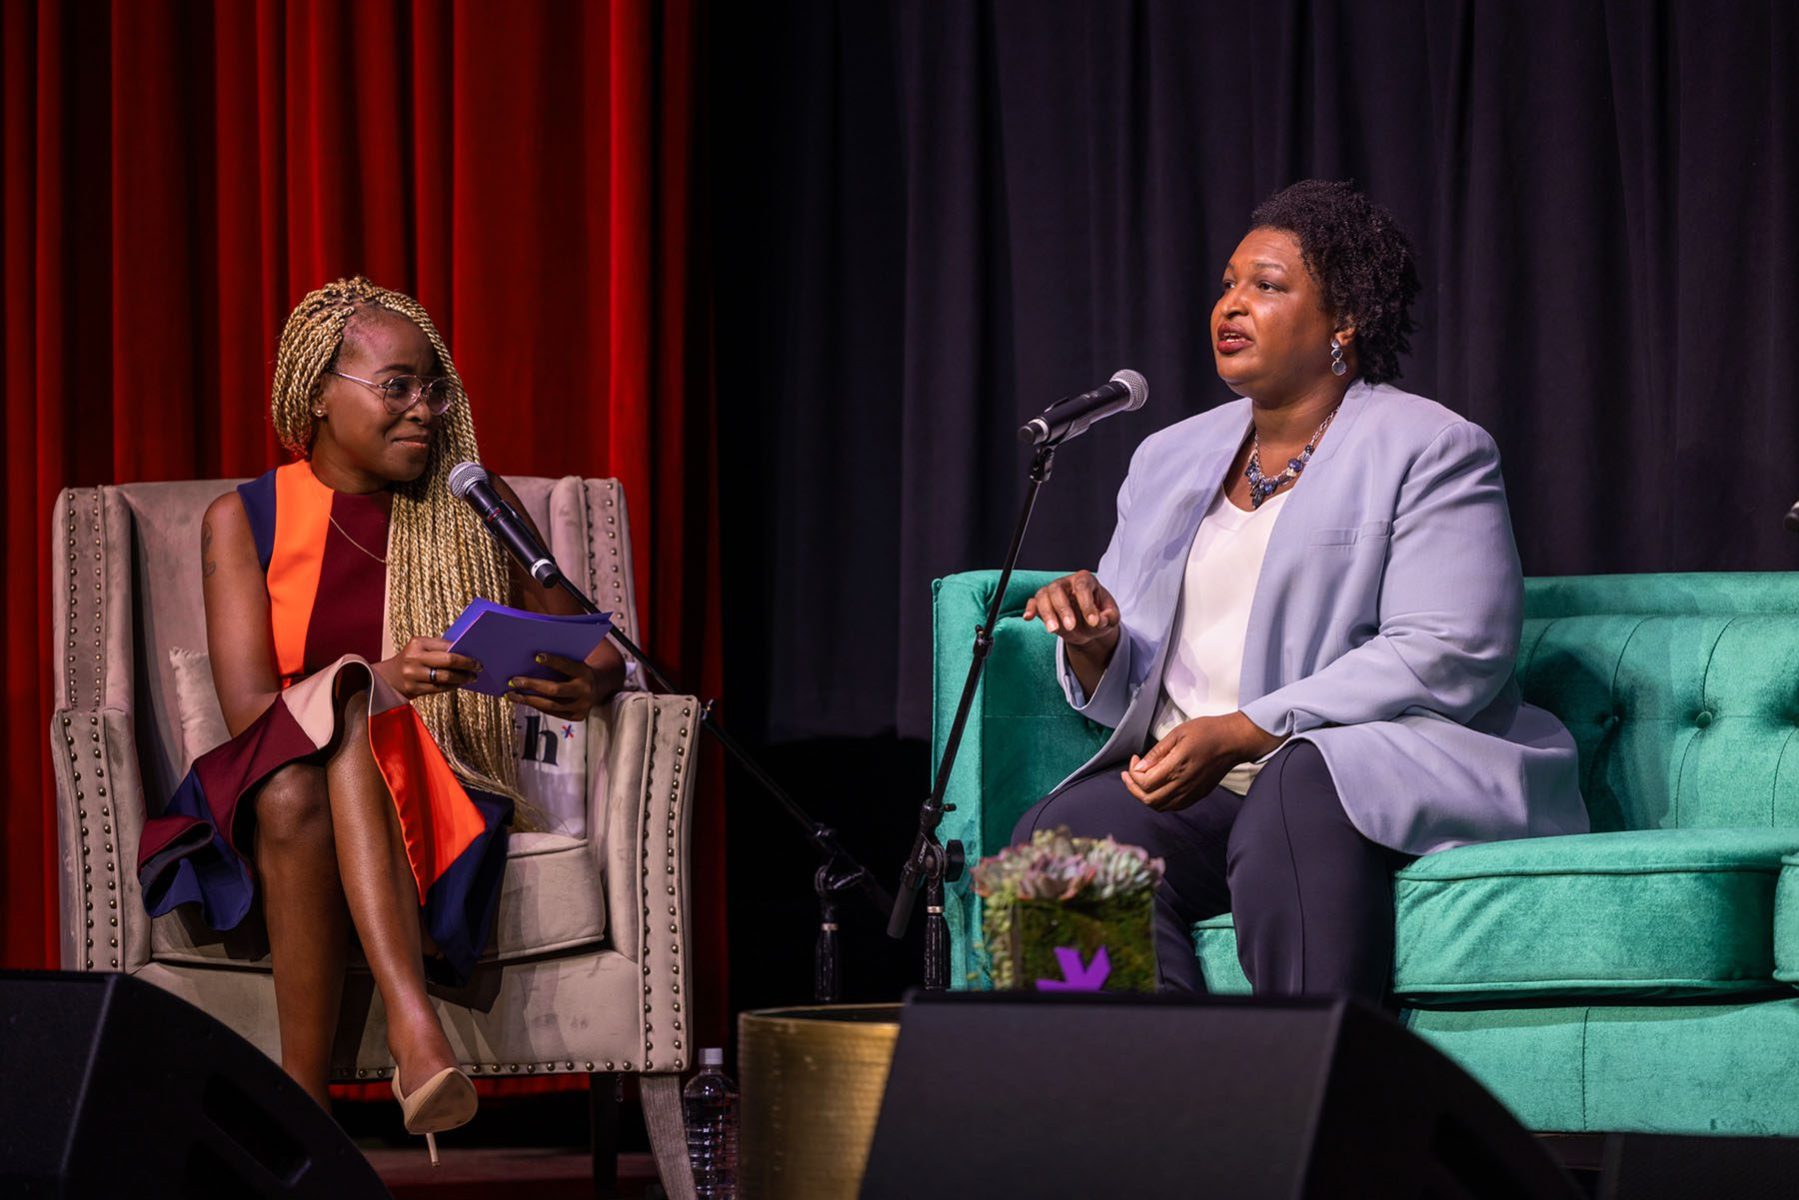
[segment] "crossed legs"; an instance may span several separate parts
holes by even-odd
[[[319,759],[290,764],[269,778],[256,799],[255,855],[270,943],[284,1069],[322,1105],[326,1104],[331,1047],[340,1009],[349,929],[353,923],[386,1010],[389,1044],[407,1093],[455,1060],[425,990],[418,896],[393,803],[373,759],[367,739],[367,688],[342,698],[341,736]]]

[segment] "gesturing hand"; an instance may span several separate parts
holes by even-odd
[[[1197,718],[1180,724],[1142,756],[1133,756],[1128,769],[1120,774],[1127,788],[1137,799],[1159,811],[1176,811],[1197,802],[1215,788],[1233,766],[1263,756],[1283,741],[1260,729],[1240,712],[1221,716]]]
[[[390,685],[408,699],[450,691],[473,681],[480,673],[480,665],[468,657],[450,653],[451,642],[443,639],[415,637],[396,655],[377,664],[374,669]]]
[[[557,718],[573,722],[583,722],[601,697],[597,671],[586,663],[553,654],[544,653],[536,655],[536,661],[561,673],[564,679],[545,679],[521,676],[508,681],[508,697]]]
[[[1115,641],[1118,635],[1119,613],[1115,600],[1091,572],[1082,570],[1053,581],[1037,591],[1026,604],[1022,615],[1024,620],[1041,619],[1046,629],[1073,647]]]

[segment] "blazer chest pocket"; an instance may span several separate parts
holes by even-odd
[[[1314,529],[1307,538],[1308,544],[1316,546],[1354,546],[1362,543],[1385,542],[1390,539],[1392,526],[1390,521],[1377,520],[1350,527]]]

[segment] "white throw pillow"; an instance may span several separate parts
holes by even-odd
[[[206,651],[195,651],[177,647],[169,649],[168,656],[175,678],[178,715],[182,732],[183,754],[181,774],[185,775],[196,758],[229,740],[229,733],[211,674],[209,657]]]

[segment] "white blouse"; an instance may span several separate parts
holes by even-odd
[[[1161,696],[1151,731],[1157,742],[1186,720],[1232,713],[1240,708],[1240,677],[1251,606],[1270,536],[1291,489],[1281,492],[1250,512],[1237,508],[1221,489],[1198,527],[1187,559],[1179,609],[1161,683]],[[1221,786],[1239,794],[1245,794],[1266,759],[1237,765],[1221,780]]]

